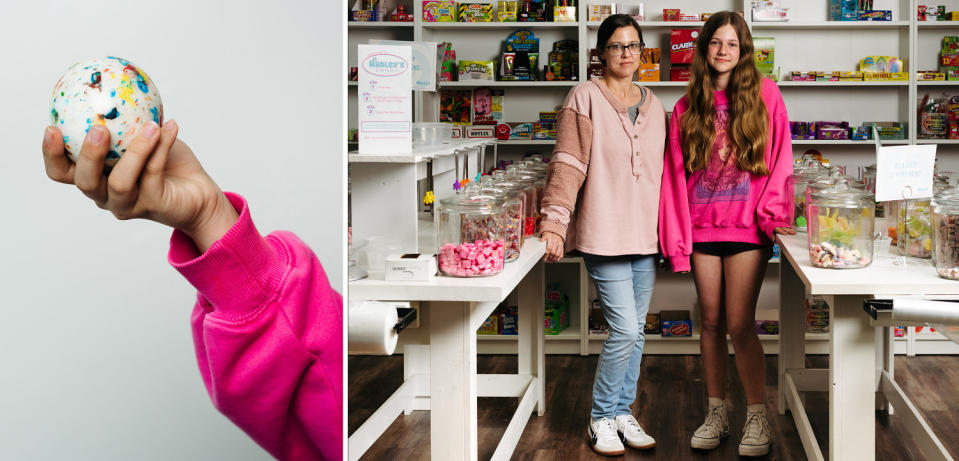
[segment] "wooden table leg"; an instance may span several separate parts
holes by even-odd
[[[431,460],[453,460],[476,461],[478,457],[477,414],[476,328],[471,320],[471,305],[467,302],[431,302],[430,307],[430,358]]]
[[[867,461],[875,459],[875,371],[876,335],[862,308],[863,296],[849,295],[832,297],[830,316],[831,341],[830,345],[829,436],[829,460],[862,460]]]
[[[544,262],[539,262],[530,271],[518,286],[518,334],[518,374],[536,376],[537,411],[539,416],[543,416],[545,412],[545,394],[544,323],[545,295]]]
[[[795,269],[789,262],[787,258],[782,258],[780,265],[780,327],[778,363],[778,406],[779,414],[783,415],[788,407],[785,394],[785,374],[788,369],[798,369],[805,368],[805,327],[806,323],[805,306],[805,288]]]

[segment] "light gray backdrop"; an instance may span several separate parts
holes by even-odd
[[[142,67],[159,86],[167,117],[179,121],[181,138],[190,144],[211,176],[226,190],[240,192],[248,198],[254,219],[262,233],[284,228],[298,233],[318,254],[334,286],[341,290],[343,277],[343,58],[344,12],[342,2],[233,0],[227,1],[170,0],[159,2],[92,0],[81,2],[37,0],[0,2],[0,315],[0,460],[262,460],[270,457],[212,407],[197,370],[189,322],[195,291],[165,262],[170,230],[149,221],[118,222],[71,187],[50,182],[43,172],[40,144],[48,119],[50,94],[59,76],[74,62],[98,55],[119,55]]]

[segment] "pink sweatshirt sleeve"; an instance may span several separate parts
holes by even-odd
[[[342,297],[330,285],[321,264],[307,245],[290,232],[277,232],[262,238],[253,223],[245,200],[238,195],[227,193],[228,198],[241,215],[234,226],[202,255],[187,234],[174,231],[168,260],[199,292],[191,320],[195,350],[201,376],[215,407],[273,456],[281,460],[342,460]]]
[[[760,230],[768,237],[774,240],[774,230],[778,227],[790,227],[792,222],[791,216],[793,212],[793,193],[789,189],[788,178],[793,173],[792,162],[792,154],[791,135],[788,116],[778,88],[772,88],[776,92],[774,98],[778,100],[770,112],[772,117],[771,130],[769,137],[770,153],[768,160],[770,174],[763,190],[757,200],[756,217]]]
[[[681,144],[679,121],[683,110],[682,99],[675,106],[669,125],[660,197],[659,216],[659,238],[662,252],[669,261],[674,272],[690,271],[690,256],[692,252],[692,233],[684,161]]]

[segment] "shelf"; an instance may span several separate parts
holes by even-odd
[[[828,30],[843,29],[852,30],[875,29],[891,29],[908,28],[910,21],[787,21],[785,22],[751,22],[752,30],[769,30],[780,29],[803,30]]]
[[[405,29],[406,28],[412,29],[414,26],[414,22],[402,22],[380,21],[371,21],[367,22],[359,21],[348,21],[348,28],[351,29],[382,28],[382,29],[393,28]]]
[[[791,144],[794,145],[864,145],[862,146],[871,145],[875,145],[875,140],[792,140]],[[908,144],[909,140],[881,140],[882,145]]]
[[[684,87],[688,86],[689,82],[687,81],[637,81],[634,83],[638,83],[643,86],[650,87]]]
[[[408,154],[361,154],[356,151],[350,151],[347,156],[348,163],[419,163],[440,156],[453,155],[457,150],[477,148],[495,143],[495,139],[474,139],[462,141],[456,141],[436,146],[427,146],[415,148]]]
[[[951,81],[918,81],[916,86],[959,86],[959,80],[953,80]]]
[[[679,29],[684,28],[699,28],[703,27],[704,23],[703,21],[643,21],[644,22],[637,22],[641,29],[666,28],[675,28]],[[587,23],[587,29],[598,29],[602,23],[601,21],[592,21]]]
[[[917,139],[917,144],[959,144],[959,140],[955,139]]]
[[[959,21],[917,21],[918,28],[923,29],[959,29]]]
[[[421,26],[425,29],[522,29],[527,28],[548,29],[552,28],[561,29],[567,29],[578,28],[579,22],[423,22]]]
[[[909,81],[893,81],[888,81],[781,81],[777,83],[779,87],[855,87],[860,88],[867,87],[902,86],[904,87],[909,85]]]
[[[570,325],[569,327],[557,335],[544,334],[545,340],[550,341],[574,340],[579,341],[580,340],[579,325]],[[477,334],[477,340],[484,340],[507,341],[513,340],[514,342],[518,337],[518,335],[491,335]]]
[[[554,145],[556,142],[556,140],[502,140],[497,142],[501,146],[513,146],[536,145]]]
[[[484,80],[467,80],[469,81],[438,82],[439,88],[451,88],[460,87],[464,88],[485,87],[571,87],[577,85],[580,81],[506,81]]]

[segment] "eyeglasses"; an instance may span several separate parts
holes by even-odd
[[[610,53],[618,54],[622,54],[627,51],[632,55],[639,54],[644,48],[644,44],[639,42],[635,42],[624,45],[619,43],[615,43],[607,45],[606,48]]]

